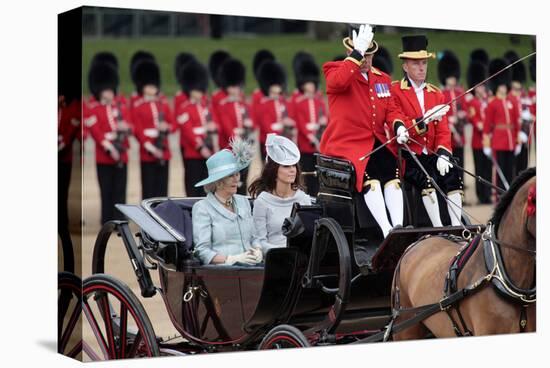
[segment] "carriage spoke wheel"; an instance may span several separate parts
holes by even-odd
[[[82,308],[85,318],[84,329],[88,328],[93,337],[90,341],[84,340],[83,349],[86,355],[92,360],[103,360],[158,356],[160,355],[158,343],[151,323],[141,303],[127,285],[109,275],[97,274],[85,279],[83,286]]]
[[[68,272],[62,272],[58,274],[58,353],[74,358],[82,351],[82,342],[80,334],[80,330],[76,328],[80,319],[82,309],[81,305],[82,285],[80,278],[73,274]]]
[[[310,345],[307,339],[300,330],[293,326],[287,325],[279,325],[269,331],[262,341],[259,346],[259,350],[292,348],[307,347]]]

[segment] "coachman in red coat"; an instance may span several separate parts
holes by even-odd
[[[406,76],[400,81],[395,81],[392,85],[392,92],[399,108],[408,119],[416,121],[425,120],[411,129],[411,136],[414,140],[410,145],[412,152],[426,170],[432,179],[436,180],[440,187],[444,190],[448,197],[447,205],[452,225],[456,226],[460,224],[462,205],[463,186],[457,171],[449,161],[452,155],[451,136],[446,115],[449,110],[449,106],[445,106],[445,98],[442,92],[432,84],[426,82],[426,78],[428,65],[427,60],[435,55],[427,51],[428,39],[423,35],[402,37],[403,52],[397,56],[403,60],[402,66]],[[418,166],[409,152],[404,152],[406,163],[405,179],[422,192],[422,201],[433,226],[442,226],[437,195],[431,181]]]
[[[328,62],[323,65],[323,71],[326,79],[329,108],[329,123],[321,139],[320,152],[325,155],[341,157],[351,161],[355,167],[357,191],[364,194],[365,203],[380,227],[385,238],[392,228],[385,209],[387,204],[394,226],[403,224],[403,198],[399,183],[395,153],[395,145],[383,148],[364,161],[359,158],[372,151],[374,147],[383,143],[400,127],[405,130],[402,114],[396,106],[390,92],[391,81],[388,75],[371,66],[373,55],[377,50],[378,46],[374,40],[371,26],[363,25],[358,28],[351,26],[352,39],[348,38],[344,39],[344,43],[348,49],[349,56],[343,61]]]

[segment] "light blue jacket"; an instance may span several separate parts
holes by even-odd
[[[236,255],[246,251],[254,246],[261,246],[253,239],[254,229],[251,208],[248,200],[245,196],[234,194],[234,203],[235,213],[228,210],[215,198],[213,193],[208,193],[206,198],[195,203],[192,210],[193,236],[195,254],[200,259],[203,264],[209,264],[216,254],[229,255]]]

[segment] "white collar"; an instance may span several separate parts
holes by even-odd
[[[415,82],[411,79],[409,79],[410,82],[413,88],[417,91],[424,89],[426,85],[425,81],[424,81],[419,85],[421,86],[417,86]]]

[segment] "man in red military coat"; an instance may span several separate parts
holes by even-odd
[[[489,81],[489,84],[494,96],[490,101],[486,109],[484,125],[484,136],[483,140],[484,148],[484,152],[489,156],[492,154],[501,170],[507,182],[510,184],[513,179],[515,164],[515,153],[519,153],[521,149],[521,144],[519,138],[520,124],[519,113],[517,105],[513,103],[508,95],[508,90],[512,80],[512,73],[510,69],[507,69]],[[489,65],[489,73],[492,74],[505,68],[509,64],[503,59],[498,58],[491,61]],[[496,185],[502,188],[505,187],[499,175],[495,172]]]
[[[388,131],[398,134],[400,142],[406,142],[407,134],[401,113],[395,105],[390,92],[391,81],[389,76],[372,67],[373,55],[379,47],[373,39],[374,35],[371,25],[362,25],[358,28],[351,27],[352,38],[343,39],[349,55],[345,60],[324,63],[323,68],[327,84],[327,92],[329,104],[329,123],[321,139],[320,152],[325,155],[347,158],[354,164],[356,176],[356,190],[363,194],[367,206],[386,237],[392,228],[386,212],[387,205],[394,226],[403,224],[403,197],[399,182],[395,153],[397,148],[395,144],[384,147],[362,162],[360,158],[388,140]]]
[[[396,103],[407,118],[412,119],[416,122],[423,118],[423,122],[411,129],[410,136],[418,143],[412,142],[410,148],[428,173],[447,194],[449,200],[447,204],[452,225],[456,226],[460,224],[462,205],[463,186],[457,171],[449,161],[452,154],[451,136],[446,115],[449,110],[449,105],[445,106],[445,97],[438,88],[426,81],[428,58],[433,58],[434,54],[427,51],[428,39],[423,35],[402,37],[403,52],[397,56],[404,61],[402,66],[406,76],[401,80],[393,82],[392,90]],[[442,226],[437,195],[431,182],[413,159],[409,152],[405,152],[404,156],[406,163],[405,179],[422,192],[422,200],[433,227]],[[430,152],[437,152],[439,156]]]

